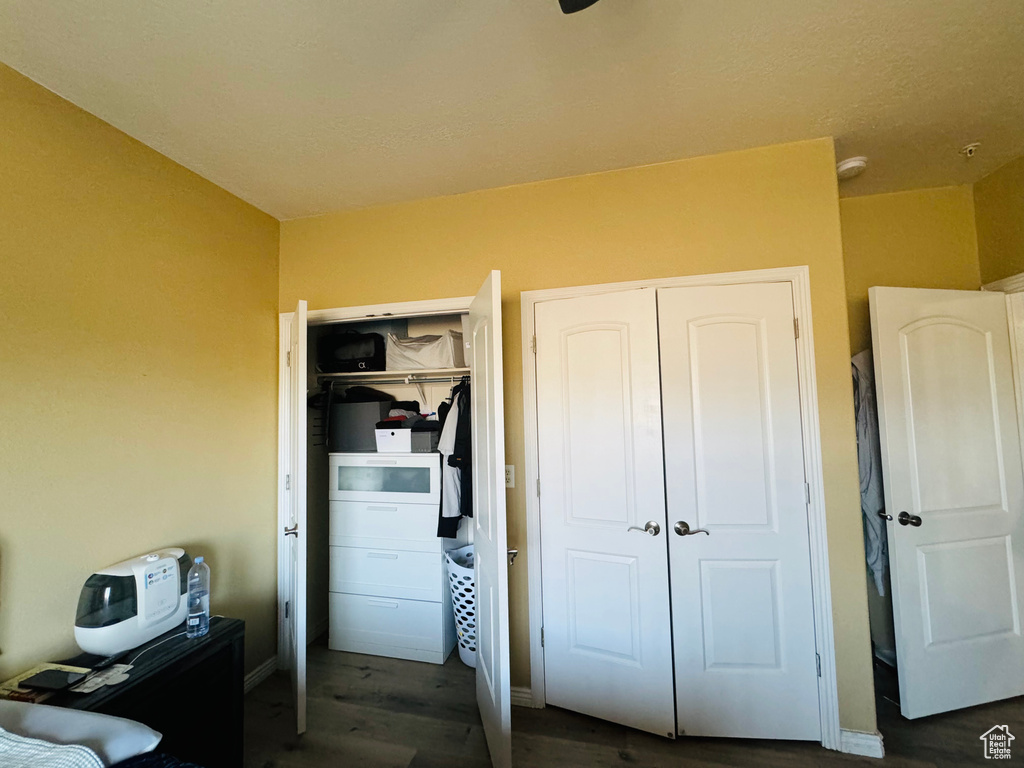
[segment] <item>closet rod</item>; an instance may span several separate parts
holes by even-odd
[[[364,384],[403,384],[407,385],[431,383],[450,383],[454,384],[464,378],[469,378],[469,373],[449,376],[440,376],[418,377],[412,375],[406,376],[378,377],[374,378],[366,377],[361,377],[357,379],[347,378],[343,375],[320,374],[316,375],[319,380],[333,380],[343,384],[353,385]]]

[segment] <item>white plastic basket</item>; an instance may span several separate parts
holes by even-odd
[[[476,668],[476,607],[474,573],[474,545],[469,545],[446,552],[447,567],[458,637],[458,648],[460,659],[468,666]]]

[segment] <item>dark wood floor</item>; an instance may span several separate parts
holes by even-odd
[[[311,646],[309,656],[308,732],[296,738],[287,676],[277,674],[246,696],[246,768],[483,768],[490,763],[475,700],[474,673],[453,656],[442,666],[328,651],[324,646]],[[673,741],[556,708],[537,710],[513,707],[513,764],[526,768],[585,766],[592,767],[727,766],[881,766],[921,768],[992,764],[983,758],[980,735],[996,724],[1006,724],[1019,738],[1019,752],[1012,760],[1024,762],[1024,699],[1016,699],[910,722],[899,715],[895,673],[879,664],[875,674],[879,727],[885,739],[886,758],[882,761],[831,752],[811,743],[685,738]]]

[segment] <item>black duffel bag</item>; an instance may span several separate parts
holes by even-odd
[[[362,371],[385,371],[386,358],[384,337],[379,333],[361,333],[349,330],[327,334],[322,337],[317,346],[317,359],[319,370],[325,373],[342,373]]]

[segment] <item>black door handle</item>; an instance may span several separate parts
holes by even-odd
[[[916,527],[920,527],[922,524],[922,520],[920,516],[908,514],[906,511],[901,511],[898,516],[897,519],[900,524],[904,526],[910,525]]]

